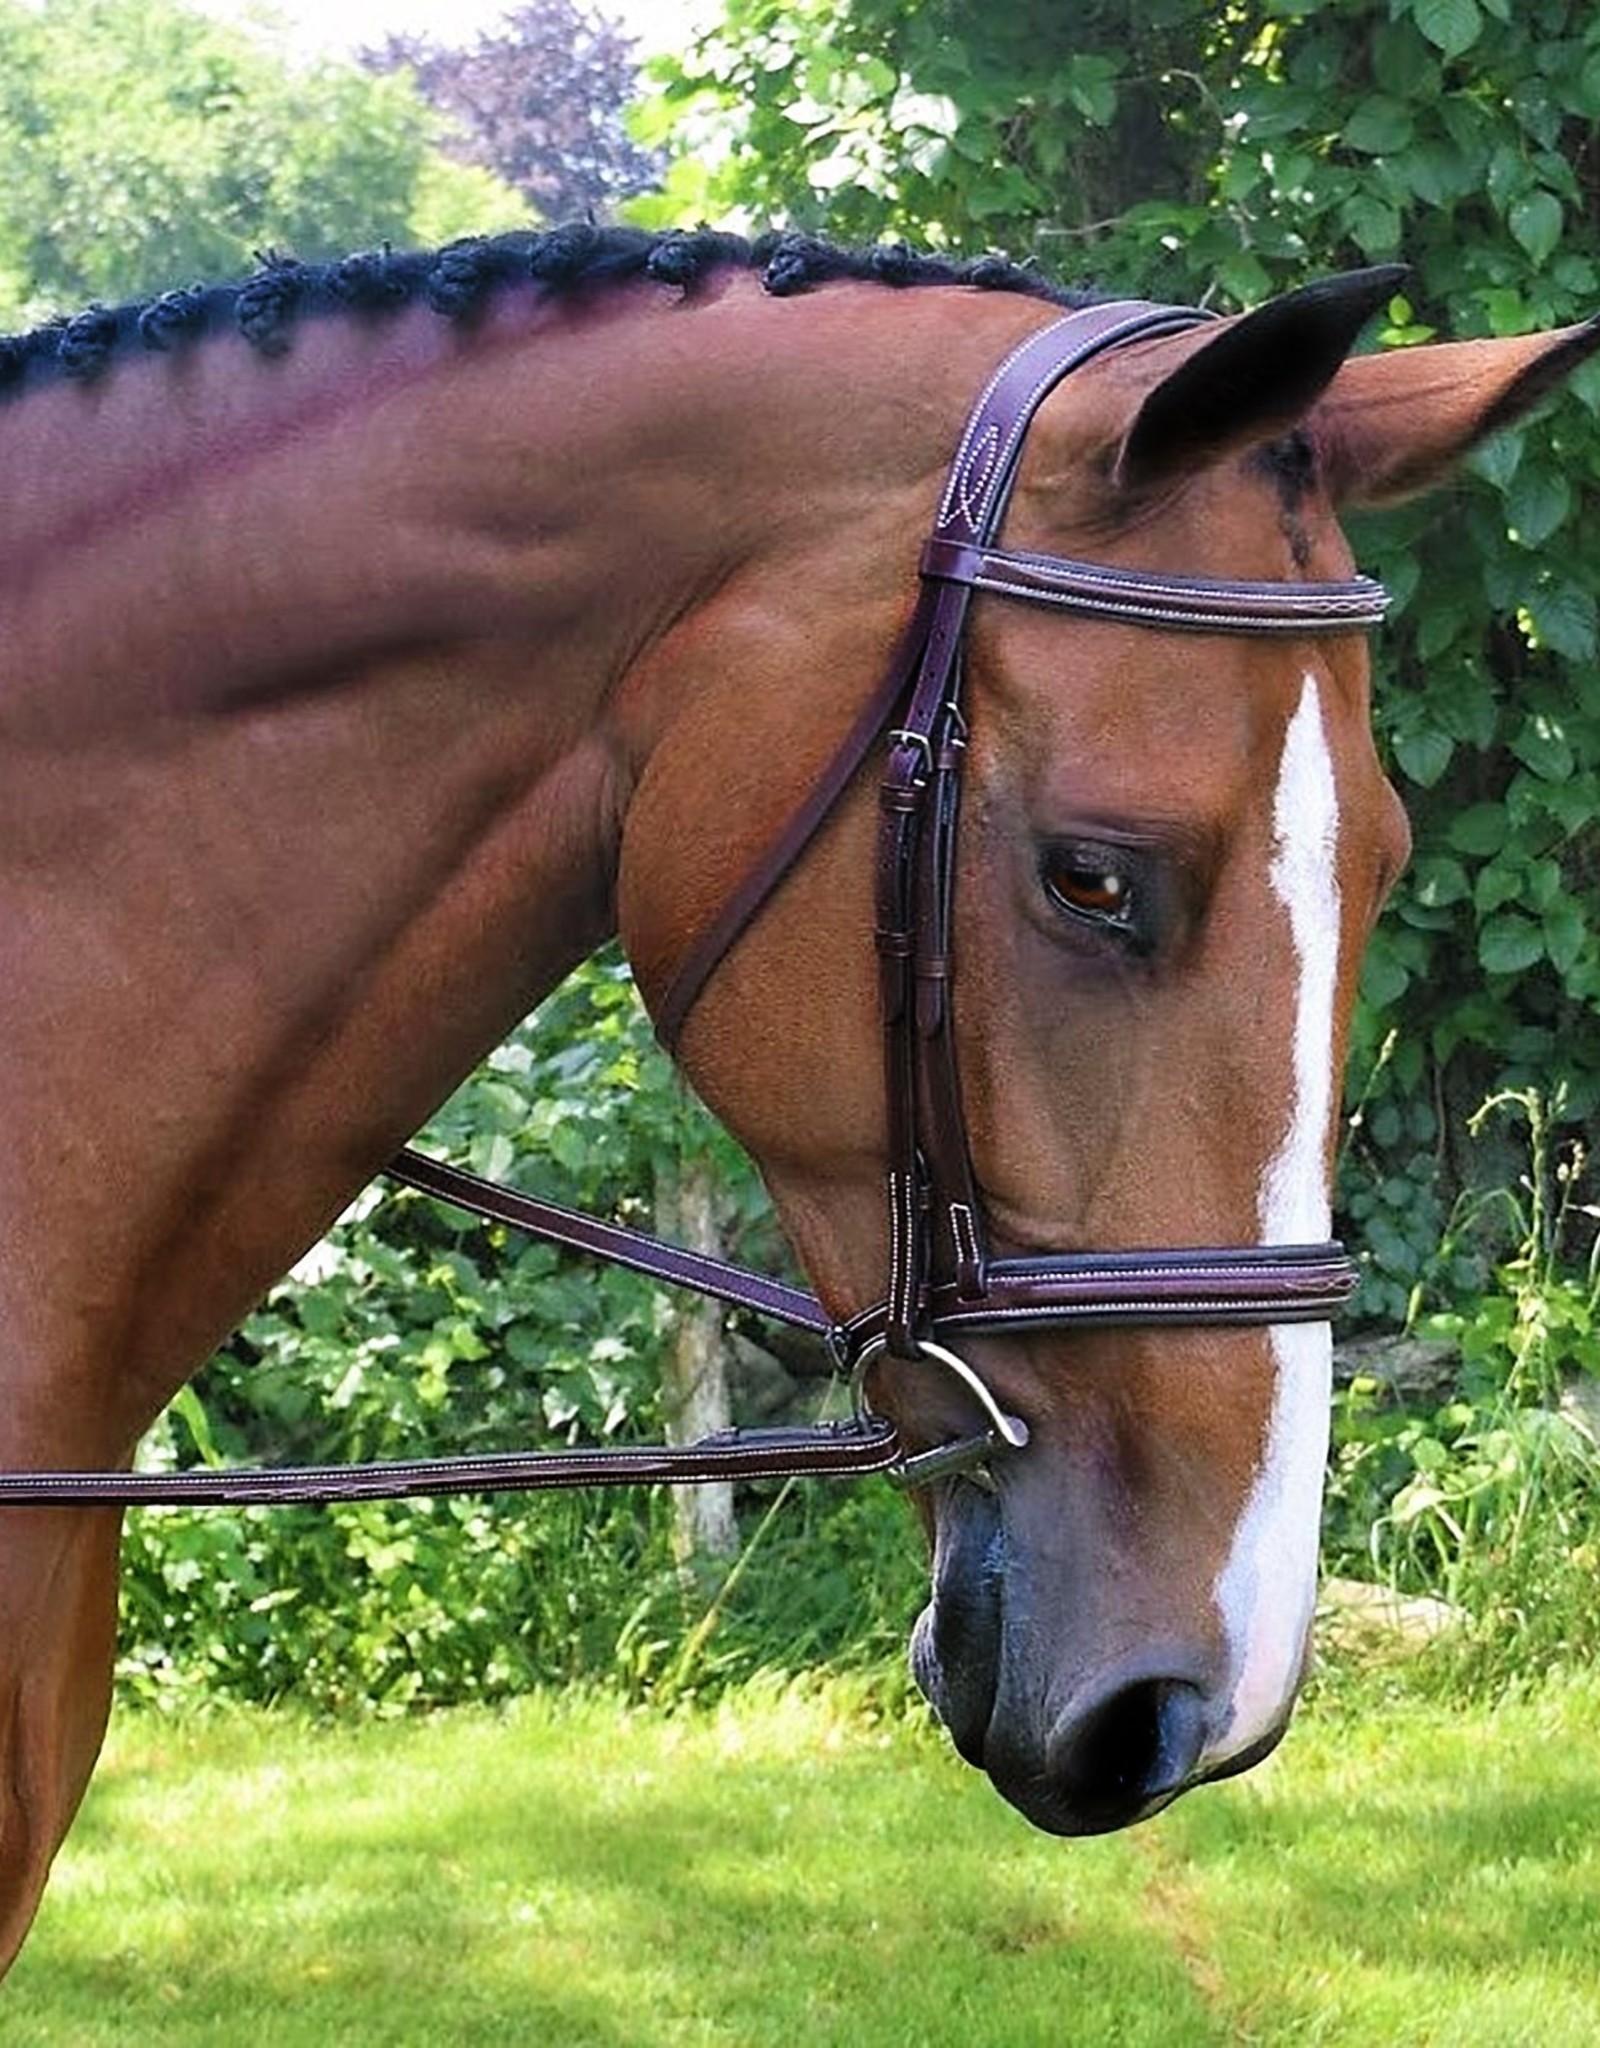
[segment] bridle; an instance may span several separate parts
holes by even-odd
[[[1364,631],[1382,622],[1388,597],[1371,578],[1319,583],[1249,582],[1127,570],[996,545],[1029,425],[1061,380],[1107,350],[1189,329],[1212,317],[1196,310],[1120,301],[1070,312],[1025,339],[995,371],[968,418],[922,559],[919,600],[887,673],[789,822],[686,955],[656,1009],[656,1032],[670,1051],[713,972],[781,885],[872,751],[887,739],[876,852],[876,913],[888,1127],[889,1258],[883,1299],[840,1324],[805,1290],[537,1200],[407,1150],[390,1169],[391,1178],[506,1225],[820,1335],[857,1392],[852,1420],[779,1430],[733,1430],[684,1446],[546,1452],[253,1472],[0,1474],[0,1503],[300,1501],[608,1483],[880,1471],[918,1485],[1026,1445],[1026,1424],[1006,1413],[954,1345],[966,1337],[1047,1328],[1230,1326],[1330,1320],[1356,1289],[1359,1273],[1338,1242],[993,1256],[967,1138],[956,1056],[952,964],[955,858],[966,728],[961,704],[963,635],[975,591],[1166,632],[1304,636]],[[936,1365],[961,1381],[984,1416],[982,1429],[955,1442],[910,1454],[867,1398],[869,1369],[881,1355]]]
[[[888,756],[880,787],[876,896],[889,1141],[889,1268],[884,1298],[833,1332],[834,1348],[848,1368],[879,1348],[901,1359],[951,1359],[951,1339],[1037,1327],[1237,1325],[1327,1320],[1348,1300],[1360,1277],[1339,1243],[993,1257],[987,1248],[984,1207],[971,1164],[957,1068],[952,996],[952,947],[956,834],[966,730],[961,704],[963,630],[975,590],[1164,631],[1268,635],[1362,632],[1382,621],[1388,597],[1372,579],[1300,584],[1177,577],[1001,548],[995,545],[1030,423],[1046,397],[1069,374],[1108,349],[1194,327],[1209,317],[1192,310],[1124,302],[1073,312],[1025,340],[996,370],[967,421],[922,560],[922,594],[887,680],[787,829],[687,957],[657,1010],[658,1034],[671,1047],[711,973],[782,882],[871,746],[887,728]],[[1013,1441],[990,1401],[991,1428]]]

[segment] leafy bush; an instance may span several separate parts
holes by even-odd
[[[1406,1592],[1437,1594],[1460,1611],[1461,1622],[1442,1643],[1438,1662],[1451,1684],[1491,1688],[1547,1668],[1593,1668],[1600,1649],[1600,1245],[1582,1275],[1562,1271],[1555,1252],[1577,1202],[1582,1156],[1555,1143],[1553,1118],[1537,1093],[1524,1091],[1496,1097],[1475,1122],[1509,1109],[1526,1123],[1529,1168],[1521,1184],[1462,1204],[1452,1234],[1469,1237],[1510,1221],[1516,1241],[1491,1290],[1464,1304],[1417,1316],[1418,1332],[1448,1338],[1459,1350],[1461,1371],[1450,1398],[1436,1407],[1411,1411],[1369,1379],[1359,1379],[1338,1399],[1327,1533],[1333,1567],[1365,1575],[1375,1570]]]
[[[845,1498],[820,1485],[748,1493],[747,1518],[761,1533],[727,1583],[687,1580],[673,1565],[669,1502],[660,1491],[580,1492],[501,1502],[380,1503],[297,1510],[146,1510],[130,1518],[124,1577],[124,1677],[136,1692],[160,1697],[197,1688],[260,1700],[291,1694],[328,1710],[397,1711],[603,1676],[641,1697],[700,1694],[760,1667],[899,1655],[920,1567],[908,1515],[883,1487]],[[144,1463],[339,1461],[659,1436],[660,1357],[671,1330],[670,1301],[635,1275],[570,1259],[416,1194],[372,1189],[259,1308],[146,1439]],[[727,1191],[736,1251],[759,1263],[781,1256],[773,1223],[749,1163],[683,1090],[653,1040],[624,965],[612,953],[584,967],[442,1108],[423,1141],[527,1190],[649,1223],[647,1191],[686,1154],[710,1154]]]
[[[97,296],[113,303],[189,283],[249,274],[259,250],[278,245],[310,260],[392,240],[445,239],[470,229],[525,224],[527,207],[500,180],[450,161],[436,145],[439,121],[407,77],[374,78],[351,66],[298,64],[264,37],[181,0],[0,0],[0,190],[0,331],[78,309]]]

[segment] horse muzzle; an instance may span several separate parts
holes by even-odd
[[[1001,1468],[990,1485],[959,1479],[940,1485],[932,1504],[935,1532],[932,1594],[913,1631],[913,1673],[964,1759],[985,1771],[1000,1793],[1038,1828],[1067,1837],[1109,1832],[1150,1817],[1196,1784],[1246,1768],[1274,1747],[1288,1721],[1289,1701],[1275,1727],[1238,1753],[1227,1746],[1231,1709],[1228,1658],[1214,1617],[1179,1599],[1176,1611],[1158,1611],[1171,1588],[1146,1576],[1152,1610],[1133,1623],[1096,1594],[1128,1577],[1127,1560],[1089,1555],[1073,1560],[1070,1528],[1036,1548],[1023,1540],[1027,1503],[1012,1471]]]

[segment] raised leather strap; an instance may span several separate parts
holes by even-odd
[[[983,1291],[975,1298],[963,1294],[958,1280],[948,1279],[930,1288],[928,1326],[940,1342],[953,1342],[965,1336],[1017,1332],[1031,1326],[1089,1329],[1120,1328],[1245,1327],[1332,1319],[1346,1306],[1359,1284],[1360,1271],[1337,1242],[1323,1244],[1153,1250],[1112,1254],[1064,1253],[1042,1258],[994,1258],[985,1264]],[[853,1360],[879,1340],[892,1343],[886,1304],[879,1304],[851,1319],[834,1338],[836,1353]]]
[[[689,949],[654,1008],[652,1019],[657,1039],[669,1053],[675,1052],[684,1024],[707,980],[798,861],[883,733],[904,694],[938,598],[937,587],[926,583],[879,686],[869,697],[822,772],[787,821],[782,831]]]
[[[927,542],[922,561],[923,575],[984,592],[1159,629],[1192,632],[1271,634],[1366,632],[1382,623],[1390,601],[1384,586],[1369,577],[1318,583],[1246,582],[1126,570],[1069,558],[983,547],[936,537]]]
[[[623,1446],[374,1462],[365,1465],[199,1470],[166,1473],[92,1472],[11,1472],[0,1474],[0,1506],[42,1507],[329,1504],[366,1499],[429,1498],[628,1484],[685,1484],[798,1476],[859,1476],[896,1471],[902,1464],[902,1446],[891,1423],[864,1415],[851,1421],[788,1428],[722,1431],[685,1446]]]
[[[1214,316],[1201,310],[1127,299],[1079,308],[1025,337],[997,367],[971,410],[949,472],[934,526],[936,536],[958,543],[984,545],[997,533],[1018,468],[1028,429],[1044,400],[1057,385],[1096,356],[1136,340],[1152,339],[1210,323]]]
[[[680,1287],[826,1337],[832,1331],[833,1321],[814,1295],[788,1284],[634,1230],[546,1202],[406,1148],[385,1171],[399,1183],[535,1237],[626,1268],[669,1285]]]

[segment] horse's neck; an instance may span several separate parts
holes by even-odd
[[[905,589],[871,558],[884,521],[920,495],[949,422],[923,376],[910,407],[846,406],[835,364],[853,326],[882,324],[891,294],[778,309],[739,282],[694,311],[614,303],[535,317],[510,304],[465,344],[420,311],[384,328],[308,323],[286,362],[260,365],[228,341],[204,345],[176,375],[159,364],[115,369],[95,393],[55,390],[0,418],[11,472],[39,477],[31,511],[8,513],[0,569],[14,628],[0,657],[0,907],[7,963],[0,995],[0,1138],[11,1166],[0,1201],[0,1344],[56,1374],[120,1363],[132,1428],[519,1015],[613,928],[618,847],[634,784],[683,729],[691,757],[733,727],[763,780],[743,793],[699,762],[689,779],[716,799],[719,856],[701,852],[675,894],[699,918],[788,794],[772,777],[788,740],[800,776],[859,680],[828,646],[888,638]],[[751,689],[748,657],[798,626],[818,667],[795,689]],[[852,383],[905,375],[905,354],[868,335]],[[827,587],[800,603],[783,582],[810,574]]]

